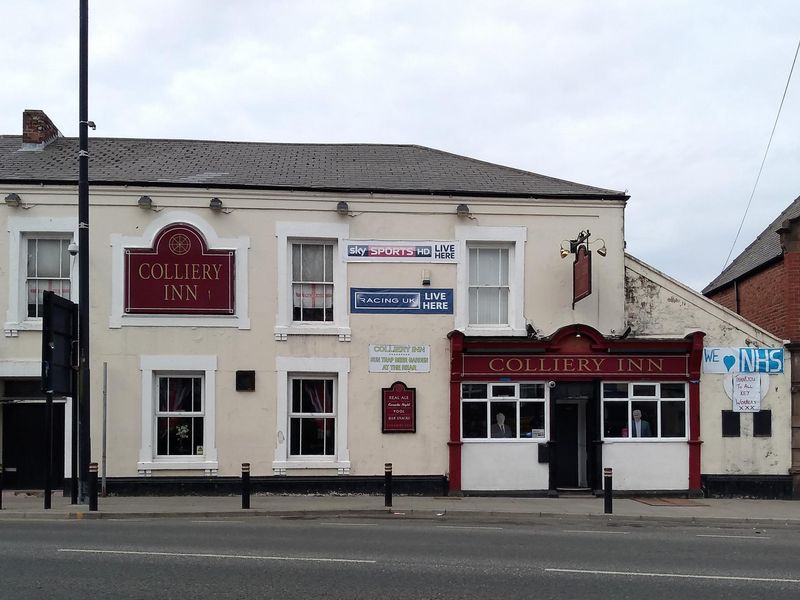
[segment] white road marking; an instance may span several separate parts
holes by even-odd
[[[319,525],[334,526],[362,527],[373,527],[378,525],[375,523],[347,523],[325,522],[320,522]]]
[[[738,581],[773,582],[790,583],[800,583],[800,579],[766,578],[735,576],[702,575],[669,573],[626,572],[616,571],[589,570],[552,568],[546,568],[545,572],[586,574],[613,575],[628,576],[693,579],[729,580]]]
[[[489,530],[503,530],[503,527],[481,526],[458,526],[440,525],[436,525],[437,528],[457,529],[464,530],[468,529]]]
[[[351,559],[275,556],[239,555],[201,553],[183,553],[148,551],[134,551],[112,550],[90,549],[79,549],[61,548],[58,552],[97,554],[132,555],[149,556],[183,557],[200,558],[221,558],[234,559],[257,560],[292,561],[305,562],[324,562],[374,564],[378,561],[372,560]]]
[[[625,535],[630,534],[630,532],[624,531],[609,531],[587,530],[564,530],[564,532],[571,533],[581,533],[604,534],[610,534]]]
[[[759,536],[737,535],[729,535],[707,534],[697,534],[696,537],[722,538],[747,539],[770,539],[770,536]]]

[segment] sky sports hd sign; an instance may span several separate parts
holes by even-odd
[[[404,241],[346,240],[342,243],[343,253],[343,260],[347,262],[411,262],[434,263],[457,263],[457,246],[455,241]]]
[[[453,314],[453,290],[446,288],[350,288],[350,306],[352,314]]]
[[[784,369],[784,348],[728,347],[705,347],[703,351],[703,373],[782,373]]]

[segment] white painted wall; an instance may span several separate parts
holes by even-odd
[[[469,491],[544,490],[548,489],[548,463],[538,463],[538,443],[514,441],[506,442],[483,441],[479,442],[464,442],[462,449],[462,490]]]
[[[618,490],[685,490],[689,488],[688,446],[686,442],[642,442],[638,441],[612,442],[606,441],[603,445],[603,468],[613,468],[613,489]]]

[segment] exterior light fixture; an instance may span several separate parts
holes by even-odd
[[[15,208],[19,207],[23,204],[19,195],[15,193],[9,193],[5,198],[5,203],[8,207]]]
[[[574,239],[562,241],[560,247],[560,255],[562,259],[572,254],[577,254],[579,248],[583,247],[588,254],[591,244],[600,244],[600,247],[596,250],[597,254],[603,257],[607,256],[607,247],[604,239],[600,238],[593,241],[590,240],[591,232],[587,229],[579,232],[578,236]]]
[[[458,205],[456,209],[456,213],[459,218],[472,218],[470,210],[467,204],[462,203]]]
[[[343,216],[348,216],[350,213],[349,204],[345,201],[339,201],[336,206],[336,211],[338,215]]]
[[[209,206],[210,209],[215,212],[221,212],[223,209],[223,203],[221,199],[217,197],[213,197],[210,201]]]
[[[138,204],[139,208],[146,210],[157,210],[153,203],[152,198],[146,195],[142,195],[138,200]]]

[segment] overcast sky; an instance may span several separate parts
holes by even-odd
[[[745,1],[665,1],[273,0],[91,0],[90,5],[90,46],[89,115],[97,124],[96,136],[210,139],[245,141],[414,143],[591,185],[629,191],[625,230],[628,251],[688,285],[700,290],[721,271],[752,189],[785,86],[800,34],[800,4],[797,0]],[[4,0],[0,6],[3,31],[0,41],[0,134],[20,134],[23,109],[44,109],[66,136],[78,136],[78,0]],[[789,89],[767,163],[734,256],[750,243],[800,192],[800,64]]]

